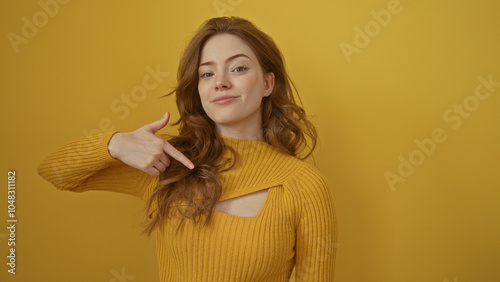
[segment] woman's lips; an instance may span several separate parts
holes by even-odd
[[[228,103],[238,98],[238,96],[224,95],[222,96],[220,96],[214,99],[212,102],[216,104],[223,104]]]

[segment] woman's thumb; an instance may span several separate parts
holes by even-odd
[[[162,128],[166,126],[168,123],[170,116],[169,112],[167,112],[162,118],[152,123],[145,125],[144,128],[154,134]]]

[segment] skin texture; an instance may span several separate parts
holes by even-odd
[[[245,139],[263,140],[261,109],[262,98],[270,95],[274,87],[274,73],[264,73],[253,50],[239,37],[229,34],[220,34],[212,37],[205,43],[201,53],[198,89],[203,108],[209,117],[215,122],[218,133],[223,136]],[[226,95],[234,97],[222,103],[217,103],[216,99]]]
[[[130,166],[145,172],[152,176],[156,177],[168,167],[170,163],[170,156],[183,164],[192,170],[194,166],[190,160],[168,142],[163,139],[156,136],[155,133],[162,128],[166,126],[171,115],[167,112],[162,118],[152,123],[147,124],[132,132],[119,132],[113,135],[108,144],[108,151],[113,158],[118,159]]]

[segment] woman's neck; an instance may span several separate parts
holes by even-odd
[[[234,127],[222,126],[218,125],[216,128],[219,135],[232,138],[239,139],[247,139],[252,140],[265,141],[263,133],[263,129],[260,127],[251,128],[245,127],[236,128]]]

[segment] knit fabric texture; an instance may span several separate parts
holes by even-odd
[[[201,220],[196,226],[192,220],[184,220],[178,234],[174,232],[179,223],[174,217],[155,230],[156,246],[160,281],[288,281],[294,272],[295,281],[333,281],[337,241],[336,217],[332,193],[324,175],[312,165],[279,151],[271,145],[261,141],[223,137],[225,143],[235,149],[237,162],[231,170],[220,173],[219,177],[222,187],[221,202],[265,189],[269,189],[264,203],[257,216],[245,217],[214,210],[209,225],[205,226]],[[159,178],[153,177],[110,156],[108,149],[108,144],[115,131],[77,139],[63,146],[45,158],[38,168],[38,173],[58,189],[76,192],[95,190],[111,191],[128,194],[140,198],[145,202],[157,186]],[[227,149],[225,157],[233,157]]]

